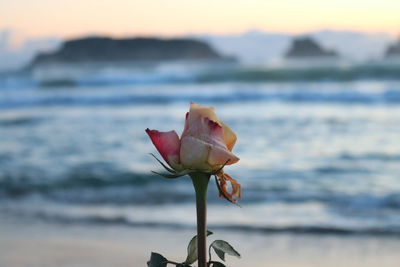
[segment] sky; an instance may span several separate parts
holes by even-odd
[[[157,0],[11,0],[0,0],[0,29],[10,29],[21,32],[28,37],[36,37],[55,36],[68,38],[91,34],[104,34],[114,36],[141,35],[160,35],[169,36],[202,33],[232,34],[254,29],[271,32],[300,33],[322,29],[359,31],[364,32],[382,32],[394,35],[400,34],[400,0],[280,0],[276,1],[262,0]]]

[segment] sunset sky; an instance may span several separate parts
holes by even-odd
[[[117,36],[140,34],[141,35],[179,35],[191,33],[234,33],[254,29],[275,32],[298,33],[321,29],[344,30],[353,30],[367,32],[383,32],[393,34],[400,34],[400,0],[394,0],[291,0],[268,1],[264,0],[201,0],[114,0],[110,1],[100,0],[0,0],[0,29],[10,29],[20,31],[31,37],[55,36],[69,37],[87,34],[107,34]]]

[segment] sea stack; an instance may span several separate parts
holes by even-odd
[[[396,59],[400,60],[400,36],[396,43],[394,43],[388,47],[385,54],[385,58],[388,59]]]
[[[286,59],[299,59],[316,58],[320,59],[331,58],[337,58],[338,54],[335,51],[327,50],[321,47],[316,41],[309,37],[300,37],[293,40],[291,46],[285,55]]]
[[[57,51],[38,54],[26,68],[32,72],[34,79],[43,85],[59,85],[103,83],[113,79],[122,82],[129,82],[133,80],[143,82],[147,82],[152,79],[160,79],[165,76],[176,77],[185,76],[188,69],[200,68],[205,65],[218,67],[231,65],[237,63],[234,58],[221,55],[205,42],[192,39],[134,38],[116,39],[105,37],[88,37],[65,41]]]
[[[59,50],[51,53],[42,53],[37,55],[31,63],[31,68],[40,67],[44,65],[63,64],[71,64],[126,63],[131,64],[155,62],[176,61],[228,61],[233,59],[226,57],[220,55],[206,43],[197,40],[189,39],[170,39],[148,38],[138,38],[116,39],[105,37],[88,37],[86,38],[69,40],[64,43]]]

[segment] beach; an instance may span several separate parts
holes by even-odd
[[[183,261],[186,254],[186,245],[196,229],[186,229],[135,227],[108,225],[63,224],[51,222],[35,221],[16,218],[5,220],[1,218],[0,231],[0,267],[48,267],[52,266],[69,267],[91,266],[104,267],[108,266],[123,267],[145,267],[151,251],[160,253],[172,260]],[[237,267],[242,266],[262,267],[266,266],[283,267],[331,267],[335,266],[370,267],[384,266],[389,267],[397,267],[400,262],[399,254],[400,246],[399,237],[382,236],[290,234],[286,233],[274,234],[268,234],[256,232],[250,233],[245,233],[234,231],[217,231],[209,237],[209,241],[216,239],[226,239],[243,255],[241,259],[226,256],[227,266]],[[217,257],[213,252],[213,260]]]
[[[0,0],[0,267],[145,267],[154,251],[180,266],[185,261],[189,243],[198,232],[198,261],[187,267],[206,267],[205,230],[213,232],[206,241],[226,240],[242,257],[226,256],[225,267],[400,267],[400,52],[399,19],[400,1],[245,1],[108,1],[44,0],[30,1]],[[228,245],[217,241],[209,252],[214,267],[221,261]]]
[[[188,177],[170,180],[154,175],[151,171],[163,171],[149,153],[158,154],[145,132],[146,128],[168,131],[175,130],[181,134],[190,102],[214,106],[219,118],[234,130],[238,139],[233,151],[241,160],[236,164],[225,167],[225,171],[242,185],[243,194],[238,207],[219,197],[214,178],[210,182],[208,193],[208,228],[215,233],[209,240],[225,239],[242,254],[241,260],[227,256],[227,266],[265,266],[306,267],[313,266],[378,267],[398,267],[400,262],[400,183],[398,178],[400,157],[399,133],[400,129],[400,90],[396,79],[390,78],[394,70],[382,76],[380,71],[374,79],[361,79],[352,71],[338,67],[337,71],[343,74],[336,80],[312,68],[308,81],[293,81],[291,76],[304,74],[283,69],[279,81],[270,81],[270,70],[226,69],[228,73],[218,72],[212,67],[207,72],[174,66],[172,74],[164,72],[167,67],[148,70],[147,76],[133,69],[106,71],[90,76],[85,68],[75,70],[82,75],[73,82],[49,85],[41,84],[32,76],[7,78],[0,92],[0,267],[86,266],[145,266],[153,250],[175,261],[183,261],[186,255],[186,245],[195,233],[195,202],[193,186]],[[350,82],[340,77],[352,77]]]

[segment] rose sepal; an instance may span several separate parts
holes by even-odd
[[[165,178],[172,179],[178,178],[189,174],[197,171],[191,170],[185,170],[180,172],[166,173],[161,173],[154,171],[150,171],[153,173],[161,176]]]
[[[166,170],[171,173],[176,173],[176,171],[166,165],[152,153],[149,153],[152,157],[156,159],[160,165],[162,165],[165,169]]]
[[[154,171],[150,171],[153,173],[168,179],[173,179],[177,178],[194,173],[198,173],[199,172],[209,176],[214,175],[218,190],[221,196],[230,202],[240,207],[241,207],[238,203],[231,200],[222,189],[219,183],[216,175],[221,171],[222,171],[226,164],[230,161],[229,159],[222,165],[217,170],[211,171],[188,169],[180,171],[179,172],[169,167],[165,164],[152,153],[149,154],[156,159],[164,168],[168,173],[162,173]]]
[[[182,176],[188,175],[192,173],[199,172],[201,172],[208,175],[215,175],[221,171],[230,160],[229,159],[222,165],[217,170],[211,171],[198,170],[192,169],[188,169],[180,171],[173,170],[173,169],[169,167],[165,164],[152,153],[149,153],[152,157],[156,159],[159,164],[169,173],[161,173],[154,171],[150,171],[153,173],[164,177],[170,179],[178,178]]]
[[[150,171],[153,173],[161,176],[165,178],[171,179],[178,178],[182,176],[188,175],[191,173],[197,172],[199,171],[188,169],[180,171],[173,170],[173,169],[169,167],[165,164],[152,153],[149,154],[156,159],[160,165],[169,173],[162,173],[154,171]]]

